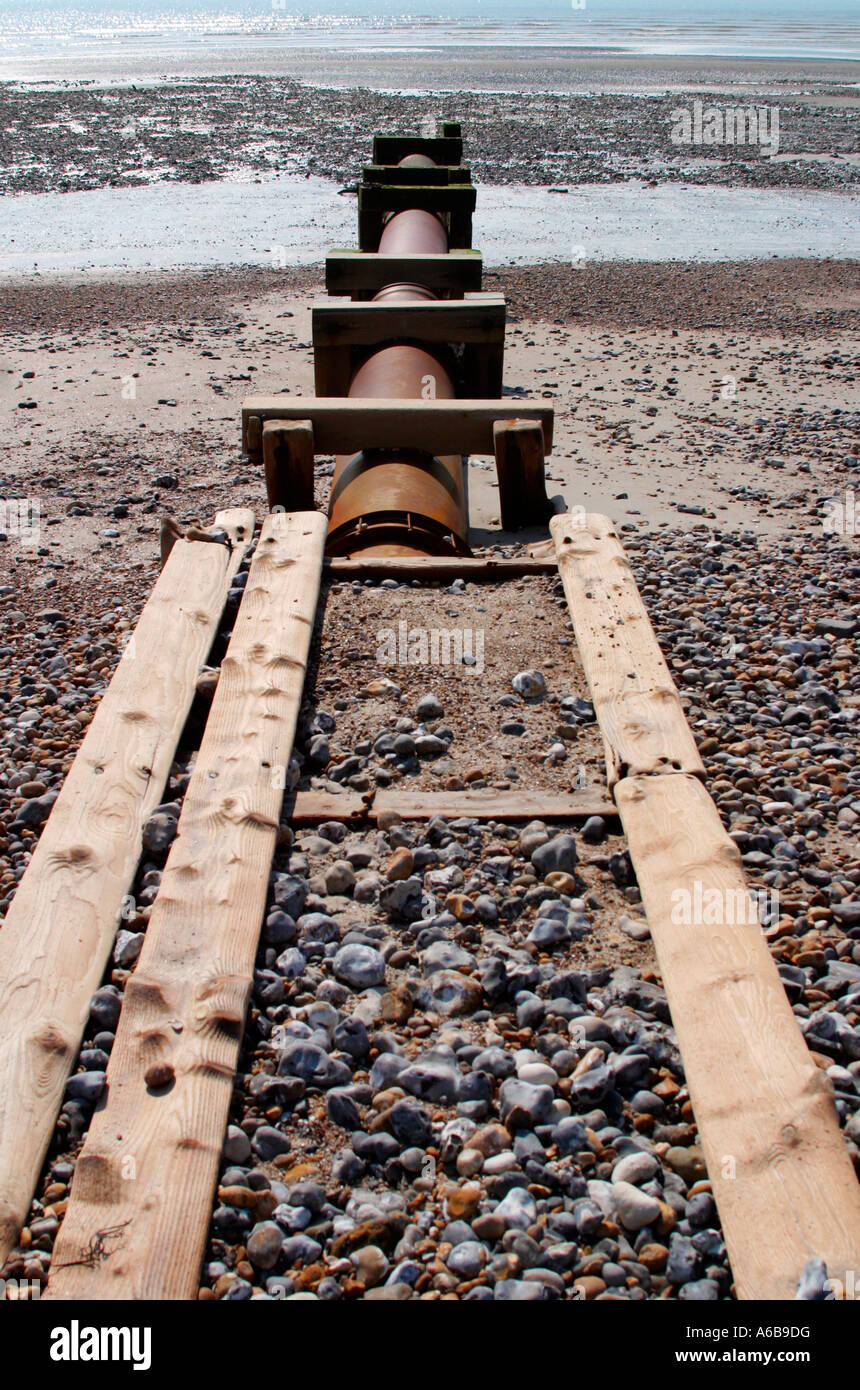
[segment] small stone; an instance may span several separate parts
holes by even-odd
[[[574,838],[568,834],[561,834],[549,840],[535,849],[531,856],[531,863],[544,878],[552,872],[572,873],[578,861],[578,856]]]
[[[537,1220],[537,1206],[535,1197],[525,1188],[513,1187],[495,1209],[494,1215],[505,1223],[506,1229],[518,1229],[524,1231]]]
[[[517,673],[512,680],[512,687],[523,699],[540,699],[546,694],[546,683],[543,674],[537,670],[528,670]]]
[[[418,995],[419,1004],[424,1011],[450,1016],[475,1012],[481,1007],[482,993],[480,984],[476,981],[451,970],[444,969],[434,972],[422,986]]]
[[[468,1182],[447,1191],[445,1201],[446,1211],[449,1219],[463,1219],[468,1220],[477,1210],[483,1194],[480,1184],[476,1182]]]
[[[385,1277],[390,1266],[388,1258],[380,1247],[375,1245],[366,1245],[353,1252],[351,1259],[356,1268],[357,1275],[366,1288],[372,1288],[381,1283]]]
[[[355,886],[356,878],[355,872],[350,864],[345,861],[337,861],[324,870],[325,891],[328,895],[339,896],[345,896],[351,893]]]
[[[707,1178],[707,1171],[701,1150],[694,1146],[686,1148],[678,1146],[674,1146],[669,1148],[664,1157],[665,1164],[680,1176],[689,1185]]]
[[[249,1138],[242,1129],[234,1125],[228,1127],[221,1158],[228,1164],[244,1165],[251,1156],[251,1144]]]
[[[624,1182],[635,1186],[639,1186],[659,1176],[661,1171],[659,1160],[652,1154],[644,1150],[626,1154],[614,1166],[612,1172],[612,1183]]]
[[[389,882],[393,882],[407,879],[411,876],[414,866],[414,860],[412,852],[407,847],[400,847],[393,854],[386,865],[385,874]]]
[[[626,1230],[634,1232],[652,1224],[660,1217],[660,1203],[655,1199],[642,1192],[630,1183],[621,1181],[612,1183],[612,1198],[617,1217]]]
[[[382,984],[385,977],[385,962],[381,953],[372,947],[355,943],[340,947],[334,958],[332,967],[336,978],[356,989],[361,990]]]
[[[252,1144],[253,1149],[263,1161],[270,1161],[276,1157],[289,1151],[291,1146],[288,1137],[267,1124],[257,1128],[253,1137]]]
[[[607,838],[607,826],[603,817],[595,815],[588,818],[582,827],[581,832],[583,840],[587,843],[592,844],[600,843]]]
[[[265,1270],[273,1268],[279,1257],[284,1239],[284,1234],[278,1223],[271,1221],[265,1221],[255,1226],[247,1242],[248,1259],[258,1268]]]
[[[442,704],[436,696],[432,694],[425,694],[419,701],[416,708],[416,712],[418,719],[422,721],[433,720],[441,718],[444,712]]]
[[[553,1091],[548,1085],[534,1085],[510,1078],[501,1085],[499,1096],[500,1112],[504,1123],[508,1129],[533,1129],[537,1125],[547,1123],[552,1113]]]

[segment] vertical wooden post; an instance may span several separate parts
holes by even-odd
[[[269,510],[280,508],[290,512],[314,511],[314,443],[312,423],[308,420],[271,420],[265,422],[262,429],[263,457]]]
[[[493,432],[499,489],[501,525],[504,530],[517,530],[529,526],[543,524],[553,512],[552,504],[546,496],[544,432],[539,421],[521,419],[495,421]]]

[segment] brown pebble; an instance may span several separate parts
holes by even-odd
[[[386,866],[386,878],[391,882],[405,880],[411,876],[414,866],[414,859],[411,851],[405,847],[400,847],[393,853]]]

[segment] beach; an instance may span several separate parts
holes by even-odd
[[[161,570],[161,540],[239,506],[267,515],[265,478],[241,451],[241,401],[250,394],[315,395],[311,316],[329,247],[356,245],[356,188],[376,131],[417,131],[426,120],[459,119],[478,194],[474,244],[485,252],[483,288],[507,300],[503,397],[554,407],[546,490],[557,512],[606,514],[614,524],[668,667],[647,698],[674,700],[695,759],[635,780],[708,786],[725,831],[718,852],[769,906],[732,937],[736,950],[705,1027],[725,1026],[725,1055],[768,1058],[770,1017],[791,1011],[809,1046],[807,1094],[825,1077],[835,1150],[860,1173],[860,602],[860,276],[857,64],[839,60],[566,51],[481,44],[357,49],[272,46],[251,36],[240,44],[138,41],[116,53],[95,42],[0,68],[0,410],[7,427],[0,473],[0,914],[8,914],[55,800]],[[673,1023],[666,957],[658,958],[630,850],[605,784],[609,744],[559,575],[521,567],[506,584],[324,573],[289,768],[262,763],[279,782],[365,814],[252,820],[273,834],[261,935],[237,1022],[222,1005],[210,1028],[237,1046],[237,1065],[192,1063],[232,1087],[224,1146],[196,1139],[193,1106],[178,1145],[220,1164],[195,1296],[202,1300],[680,1300],[727,1303],[737,1292],[719,1182]],[[77,1059],[22,1235],[0,1276],[45,1286],[69,1201],[82,1208],[75,1168],[91,1119],[122,1094],[121,998],[171,889],[167,864],[221,667],[232,680],[228,641],[261,596],[245,565],[233,579],[183,735],[149,818],[104,977],[69,1048]],[[495,460],[479,454],[468,460],[469,540],[474,556],[547,560],[547,526],[502,531]],[[381,657],[380,634],[430,625],[481,636],[481,665],[392,664]],[[679,107],[700,131],[706,110],[754,105],[770,140],[716,145],[672,141]],[[376,814],[374,796],[486,793],[505,816]],[[576,792],[594,800],[587,817],[523,821],[516,798]],[[778,1132],[778,1179],[821,1139],[806,1112]],[[183,1070],[149,1068],[145,1104],[173,1105],[189,1081]],[[201,1188],[156,1192],[165,1247]],[[772,1001],[759,1001],[748,960],[766,942],[777,968]],[[226,978],[242,992],[233,957],[193,998],[194,1028]],[[221,909],[192,854],[183,872],[199,875],[201,943]],[[778,1247],[785,1196],[757,1212],[757,1235]],[[252,697],[264,704],[301,662],[292,649]],[[120,1249],[118,1221],[74,1275],[84,1277]],[[664,835],[701,876],[694,830],[683,823]],[[327,509],[334,460],[315,458],[315,506]],[[816,1223],[820,1193],[810,1186],[793,1208],[799,1227]],[[779,1273],[781,1293],[827,1277],[802,1265]],[[186,1004],[170,987],[163,1017],[178,1037]],[[171,1274],[155,1240],[147,1255],[156,1282]],[[703,957],[723,940],[698,922]],[[115,1204],[140,1200],[131,1183]]]

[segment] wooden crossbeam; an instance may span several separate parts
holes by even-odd
[[[365,184],[410,185],[444,185],[471,182],[471,170],[464,166],[411,166],[370,164],[363,167],[362,180]]]
[[[259,541],[221,676],[136,970],[129,980],[107,1076],[107,1101],[95,1114],[77,1165],[68,1209],[55,1245],[48,1299],[188,1299],[195,1298],[250,990],[282,800],[283,770],[290,759],[317,601],[326,528],[325,518],[313,512],[267,518]],[[99,1261],[85,1259],[105,1231],[112,1232]]]
[[[480,251],[473,249],[453,250],[446,254],[364,252],[351,249],[335,249],[326,256],[326,289],[329,294],[369,298],[387,285],[395,283],[412,283],[424,286],[440,296],[456,298],[481,288],[483,263]]]
[[[374,164],[399,164],[407,155],[418,154],[428,155],[436,165],[459,165],[462,161],[463,146],[459,128],[457,133],[431,137],[376,134],[373,141],[372,159]]]
[[[705,770],[674,683],[656,638],[631,570],[612,523],[606,516],[580,514],[557,515],[550,524],[558,556],[559,568],[573,619],[578,644],[604,738],[608,782],[611,789],[621,777],[665,771],[686,772],[704,778]]]
[[[328,820],[356,823],[394,813],[404,820],[429,820],[438,815],[451,819],[466,817],[502,820],[508,822],[541,819],[553,821],[585,819],[593,815],[616,817],[618,813],[614,802],[599,789],[586,789],[563,795],[518,790],[506,793],[490,790],[450,792],[428,792],[395,790],[378,790],[371,805],[358,793],[337,794],[307,791],[289,793],[285,800],[284,815],[294,825],[309,825]]]
[[[511,402],[505,400],[421,399],[291,397],[283,395],[249,397],[242,403],[243,449],[254,458],[261,453],[263,423],[270,419],[312,421],[315,451],[319,454],[351,453],[374,448],[415,448],[438,455],[453,454],[493,454],[495,421],[512,417]],[[517,399],[515,417],[541,422],[547,455],[552,449],[553,408]]]
[[[459,577],[471,582],[500,582],[509,579],[558,573],[556,560],[530,557],[457,556],[445,557],[391,557],[375,556],[365,559],[341,557],[327,558],[324,568],[325,574],[333,579],[402,577],[450,582]]]
[[[388,301],[357,303],[344,297],[313,305],[312,326],[316,391],[318,396],[346,396],[356,364],[356,349],[384,346],[385,342],[410,340],[462,349],[462,377],[464,394],[487,398],[501,395],[502,387],[506,308],[504,296],[480,294],[453,300],[399,303]]]
[[[230,546],[181,539],[175,543],[78,751],[0,931],[0,1264],[14,1245],[28,1209],[88,1017],[90,998],[101,982],[115,938],[120,911],[129,892],[141,853],[143,825],[162,798],[176,747],[194,695],[200,665],[206,660],[232,579],[253,538],[253,513],[239,509],[219,513],[215,522],[230,536]]]
[[[676,691],[612,525],[607,517],[581,514],[555,517],[551,530],[581,656],[605,742],[608,771],[655,946],[738,1295],[743,1299],[792,1300],[806,1260],[823,1258],[830,1276],[846,1285],[860,1248],[860,1190],[839,1130],[831,1089],[806,1047],[764,937],[744,876],[738,851],[700,779],[704,771]]]
[[[472,247],[472,219],[476,203],[476,189],[472,184],[454,183],[446,185],[428,184],[398,185],[363,184],[358,192],[358,217],[359,249],[364,252],[377,252],[385,214],[417,209],[434,213],[442,218],[448,230],[449,245],[451,249],[464,249]]]

